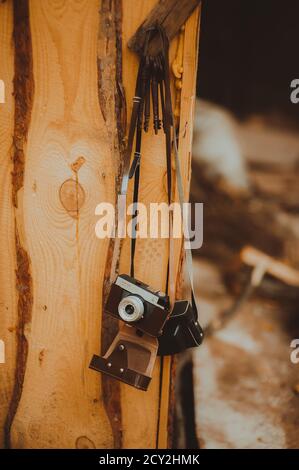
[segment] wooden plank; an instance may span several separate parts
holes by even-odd
[[[125,385],[121,385],[122,399],[122,417],[123,447],[144,448],[167,447],[168,433],[168,407],[170,388],[170,359],[164,359],[163,373],[161,376],[160,359],[156,364],[151,385],[146,395]],[[147,206],[152,202],[167,202],[165,178],[166,167],[164,135],[161,133],[156,137],[152,130],[143,138],[140,192],[140,200]],[[188,44],[191,50],[186,49],[184,64],[186,68],[186,77],[191,73],[191,78],[186,80],[186,85],[182,96],[183,116],[187,115],[186,133],[180,154],[183,165],[184,180],[189,181],[190,152],[191,146],[193,109],[194,99],[197,61],[196,56],[198,13],[195,13],[187,27]],[[168,244],[166,240],[139,239],[137,243],[136,254],[136,277],[158,289],[165,285],[168,253]],[[138,61],[136,55],[129,51],[126,46],[128,40],[139,25],[148,14],[155,2],[151,1],[137,3],[132,0],[127,0],[123,15],[123,78],[128,106],[130,114]],[[120,266],[120,271],[124,271],[129,268],[129,246],[128,239],[124,245]],[[174,59],[177,46],[177,40],[171,42],[170,55],[170,62]],[[181,247],[179,243],[176,258],[180,259]],[[176,263],[177,273],[180,265]],[[189,182],[185,193],[188,193]],[[162,396],[160,393],[162,384]]]
[[[194,51],[198,51],[199,41],[199,26],[201,7],[199,7],[188,20],[185,27],[184,40],[183,67],[180,111],[179,144],[178,148],[181,165],[181,171],[184,184],[184,193],[185,201],[189,200],[191,176],[192,145],[194,116],[194,111],[196,96],[196,76],[198,59],[198,55]],[[173,262],[176,272],[180,275],[179,269],[181,249],[182,243],[180,239],[174,241],[175,247],[174,251],[175,257]],[[176,187],[175,201],[179,200],[178,191]],[[177,279],[177,286],[179,283],[179,279]]]
[[[160,371],[159,359],[157,360],[153,374],[153,378],[147,393],[141,392],[126,385],[121,384],[121,396],[123,443],[124,448],[156,448],[159,405]],[[142,156],[140,186],[140,201],[147,205],[151,202],[167,200],[165,191],[163,187],[163,179],[165,168],[165,147],[163,135],[154,136],[152,129],[144,136],[142,144]],[[137,3],[132,0],[127,0],[123,13],[123,81],[125,90],[129,117],[131,113],[138,62],[138,57],[128,49],[127,44],[129,39],[147,15],[155,3],[155,0]],[[167,241],[161,240],[139,239],[136,245],[135,264],[135,276],[154,287],[161,288],[166,279],[167,253]],[[124,241],[120,265],[120,272],[127,272],[129,268],[129,239]],[[150,155],[155,155],[155,161]]]
[[[170,41],[176,36],[182,26],[188,19],[194,10],[199,4],[201,0],[160,0],[150,12],[129,41],[128,44],[131,49],[137,53],[141,53],[145,40],[146,30],[158,24],[162,25],[165,30]],[[156,53],[159,49],[159,42],[153,38],[150,45],[150,53]]]
[[[189,201],[189,196],[191,176],[191,158],[194,115],[194,110],[196,95],[196,81],[197,71],[199,35],[199,26],[201,6],[193,12],[193,13],[186,23],[184,35],[183,69],[180,105],[180,116],[179,120],[180,124],[179,143],[178,147],[181,166],[182,178],[184,183],[185,195],[185,201]],[[158,438],[158,448],[165,448],[169,442],[168,432],[169,430],[169,411],[172,410],[169,401],[170,380],[171,368],[171,358],[167,357],[163,360],[163,365],[164,371],[161,390],[161,399],[160,422]],[[173,266],[177,275],[176,279],[177,293],[177,298],[181,298],[182,292],[179,292],[182,275],[182,241],[178,239],[174,241],[174,255]],[[176,186],[175,200],[179,201],[178,191]]]
[[[9,406],[13,391],[16,355],[17,313],[17,297],[15,285],[16,254],[15,247],[15,216],[12,201],[12,195],[11,174],[12,170],[11,153],[14,119],[14,103],[12,94],[13,90],[14,56],[12,44],[13,17],[12,2],[0,3],[0,78],[5,84],[5,103],[0,104],[0,223],[1,230],[0,235],[0,339],[5,343],[5,364],[0,364],[0,448],[4,447],[6,439],[5,432],[5,424]]]
[[[15,79],[14,83],[15,111],[13,158],[13,198],[16,227],[13,246],[17,252],[16,271],[18,298],[18,340],[16,380],[7,422],[11,446],[15,448],[109,448],[113,447],[142,448],[167,447],[168,408],[170,385],[170,361],[165,358],[162,375],[159,359],[156,364],[150,390],[145,393],[97,374],[88,368],[90,359],[95,352],[105,348],[114,332],[111,322],[101,317],[111,252],[109,241],[96,239],[94,209],[100,201],[115,202],[120,166],[119,154],[124,145],[125,104],[121,79],[121,59],[120,48],[122,39],[123,80],[130,114],[138,62],[136,57],[127,47],[128,40],[154,5],[154,0],[138,3],[128,0],[123,11],[122,38],[120,24],[120,1],[77,0],[63,1],[14,0]],[[144,139],[140,199],[144,203],[167,201],[165,178],[166,166],[164,135],[154,136],[152,130]],[[136,276],[158,289],[166,282],[168,240],[147,240],[138,240],[136,254]],[[195,78],[194,63],[196,52],[191,20],[190,39],[191,56],[186,63]],[[129,240],[125,241],[119,271],[127,272],[129,265]],[[189,154],[180,149],[185,177],[189,181]],[[181,245],[178,245],[176,271],[181,269]],[[187,100],[181,108],[189,116],[192,103]],[[171,44],[170,59],[174,58],[177,43],[175,39]],[[186,143],[190,136],[191,122],[186,127]]]
[[[126,103],[122,81],[122,0],[102,0],[99,15],[98,50],[98,90],[101,108],[109,135],[109,142],[115,168],[116,189],[115,198],[120,185],[121,163],[125,148],[126,117]],[[122,419],[120,393],[120,383],[107,375],[102,374],[101,379],[103,387],[102,392],[105,406],[111,424],[114,441],[114,448],[122,448]],[[104,355],[113,341],[118,331],[118,322],[108,315],[103,315],[101,337],[101,354]],[[103,290],[103,307],[106,302],[110,288],[111,268],[113,256],[114,240],[111,239],[106,262],[106,267]]]
[[[95,222],[94,211],[97,204],[103,200],[113,202],[115,196],[113,160],[110,156],[109,136],[98,101],[97,49],[98,17],[99,4],[97,0],[55,1],[42,2],[31,0],[29,4],[35,90],[26,154],[24,186],[18,191],[18,200],[24,214],[22,225],[22,242],[29,256],[33,300],[31,318],[26,325],[25,334],[29,345],[22,393],[11,429],[11,445],[18,448],[72,448],[113,447],[112,431],[103,403],[100,377],[87,368],[92,354],[98,350],[101,325],[102,286],[108,245],[107,240],[97,240],[94,232]]]

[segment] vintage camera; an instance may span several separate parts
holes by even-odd
[[[159,342],[158,355],[162,356],[175,354],[183,351],[186,349],[199,346],[203,340],[203,331],[198,321],[198,317],[194,301],[191,303],[187,300],[180,300],[175,302],[173,310],[168,320],[163,329],[163,334],[158,339]]]
[[[170,314],[170,304],[168,295],[162,292],[150,289],[149,286],[125,274],[118,276],[111,288],[105,307],[107,313],[131,326],[135,327],[139,330],[151,336],[156,337],[162,334],[163,327]]]
[[[161,292],[152,290],[149,286],[127,275],[123,274],[118,276],[116,280],[112,285],[105,307],[105,312],[119,320],[122,320],[125,324],[119,332],[104,356],[93,355],[89,368],[104,373],[141,390],[147,390],[151,379],[158,348],[158,342],[157,337],[162,334],[163,328],[170,314],[170,304],[168,295]]]
[[[161,356],[176,354],[188,348],[199,346],[203,339],[203,332],[197,320],[197,313],[194,298],[191,303],[187,300],[177,300],[170,315],[170,304],[168,295],[161,292],[152,290],[149,286],[127,275],[119,275],[112,285],[105,307],[106,312],[119,320],[122,320],[125,324],[119,332],[104,356],[93,355],[89,368],[104,373],[141,390],[147,390],[150,382],[155,361],[157,354]]]

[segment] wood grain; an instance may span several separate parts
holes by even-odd
[[[114,203],[119,182],[126,118],[130,116],[138,62],[136,55],[128,49],[127,42],[157,1],[139,2],[126,0],[122,19],[120,0],[43,0],[14,0],[0,5],[0,75],[8,84],[9,100],[0,116],[0,178],[4,189],[0,197],[1,238],[0,243],[0,337],[10,338],[8,352],[10,364],[4,375],[0,365],[0,446],[3,439],[3,425],[6,418],[6,440],[14,448],[151,448],[167,446],[168,407],[171,372],[170,361],[165,358],[162,375],[159,358],[155,365],[152,383],[147,393],[98,375],[87,367],[92,355],[106,348],[115,331],[110,321],[102,322],[102,311],[109,273],[111,246],[108,241],[95,238],[95,207],[102,201]],[[183,80],[180,155],[187,195],[189,191],[192,112],[196,65],[196,32],[198,17],[196,12],[187,23],[184,63],[187,78]],[[148,206],[152,202],[166,202],[166,166],[164,134],[155,137],[151,130],[143,141],[140,200]],[[168,254],[168,241],[145,239],[137,241],[136,258],[136,276],[158,290],[165,284]],[[119,270],[127,273],[129,265],[129,240],[125,241]],[[176,279],[181,277],[181,243],[176,246],[175,261]],[[12,3],[15,7],[14,30],[15,59],[13,64],[12,41]],[[171,44],[170,59],[174,58],[177,43],[175,39]],[[13,163],[8,160],[11,145]],[[129,110],[126,117],[125,93]],[[14,75],[14,101],[11,95]]]
[[[194,111],[196,96],[196,78],[198,58],[198,54],[195,54],[195,50],[198,51],[199,41],[199,26],[201,10],[201,6],[194,11],[186,24],[184,36],[183,70],[181,96],[180,115],[179,138],[178,150],[181,168],[182,179],[184,183],[184,200],[189,201],[192,164],[192,145],[193,133]],[[181,273],[179,268],[182,249],[182,242],[179,238],[174,241],[174,258],[173,263],[175,271],[178,275],[175,285],[179,286],[179,277]],[[176,186],[175,200],[179,201],[178,191]]]
[[[115,166],[115,179],[116,183],[115,202],[120,182],[121,160],[125,145],[124,137],[126,130],[126,105],[122,82],[122,49],[121,45],[122,17],[122,0],[102,0],[99,15],[98,50],[98,92],[101,109],[109,135],[110,150]],[[120,383],[107,375],[102,374],[101,379],[103,387],[102,391],[105,407],[112,427],[114,442],[114,448],[122,448],[122,418],[120,398]],[[108,315],[104,315],[102,320],[101,343],[101,354],[104,355],[113,341],[118,331],[118,322]],[[102,307],[105,305],[110,287],[110,282],[111,263],[113,256],[114,240],[111,238],[106,260],[106,269],[104,278]]]
[[[50,0],[46,1],[30,0],[30,20],[33,54],[35,93],[27,146],[22,205],[24,216],[22,222],[23,242],[30,258],[33,283],[33,302],[31,323],[27,325],[28,356],[22,394],[11,430],[11,443],[14,448],[74,448],[113,447],[112,430],[103,403],[99,376],[87,368],[92,354],[99,349],[99,335],[101,323],[102,286],[108,242],[97,240],[94,232],[95,220],[94,211],[97,204],[102,201],[114,202],[115,193],[113,160],[110,156],[109,136],[98,102],[97,57],[98,5],[96,0],[58,1]],[[74,181],[72,198],[79,198],[78,182],[84,193],[84,201],[74,218],[65,208],[68,201],[61,200],[61,186],[70,178]]]
[[[144,448],[167,447],[168,407],[170,387],[170,376],[171,370],[169,357],[164,362],[164,372],[160,375],[160,359],[156,362],[152,381],[146,395],[125,385],[121,385],[122,399],[123,447]],[[140,192],[140,200],[147,206],[152,202],[167,202],[166,183],[166,171],[165,142],[163,132],[156,137],[151,129],[143,139],[142,150]],[[186,184],[186,196],[189,192],[190,164],[190,149],[192,134],[192,123],[196,74],[196,54],[198,15],[197,11],[188,24],[187,33],[188,40],[184,62],[187,78],[191,72],[191,78],[187,81],[182,98],[184,120],[188,116],[184,138],[188,144],[182,143],[180,154],[183,166],[183,173]],[[168,241],[161,239],[141,239],[137,241],[135,260],[135,277],[158,289],[165,286],[168,254]],[[132,0],[127,0],[123,15],[123,77],[128,106],[130,114],[138,61],[136,56],[126,46],[129,39],[154,5],[156,1],[141,2],[137,4]],[[129,244],[125,242],[120,265],[120,271],[128,270],[129,250]],[[170,60],[173,60],[177,46],[177,39],[171,42],[170,55]],[[176,257],[177,261],[175,270],[178,274],[181,248],[180,242],[177,247]],[[160,393],[161,379],[163,384],[161,397]]]
[[[123,448],[156,448],[159,406],[160,372],[160,361],[157,360],[149,389],[145,394],[122,383],[121,387],[121,396],[123,439]],[[155,137],[151,128],[148,135],[144,136],[142,144],[142,157],[140,181],[140,201],[147,205],[151,202],[167,201],[167,196],[164,186],[164,181],[166,169],[165,158],[165,145],[162,133]],[[138,57],[128,49],[127,44],[129,39],[145,18],[155,3],[155,0],[137,3],[132,0],[126,0],[126,7],[123,12],[123,78],[129,117],[131,113],[138,62]],[[167,240],[139,239],[136,245],[135,262],[135,276],[155,288],[160,289],[166,281],[167,257]],[[120,265],[120,272],[129,272],[129,240],[124,241]]]
[[[192,141],[193,133],[194,110],[196,95],[196,83],[199,37],[199,26],[201,10],[201,5],[192,14],[185,24],[184,39],[183,66],[182,84],[180,102],[179,138],[178,147],[181,170],[185,193],[185,201],[189,201],[189,196],[191,176]],[[174,412],[174,407],[170,397],[171,379],[174,380],[174,367],[171,367],[171,358],[167,357],[163,359],[163,372],[161,392],[161,404],[158,435],[158,448],[166,448],[172,435],[169,431],[173,422],[173,417],[169,414]],[[180,286],[182,279],[182,257],[184,257],[184,252],[181,239],[175,239],[173,245],[173,265],[176,290],[176,298],[181,298]],[[179,203],[178,189],[176,185],[175,190],[175,200]]]
[[[201,0],[161,0],[155,3],[153,8],[131,38],[128,43],[129,46],[134,52],[141,53],[145,40],[146,29],[155,26],[157,23],[163,26],[170,41],[174,38],[179,31],[181,27],[188,19],[196,7],[200,4]],[[149,49],[152,54],[156,54],[160,47],[159,42],[156,38],[153,38]]]
[[[28,0],[13,0],[13,28],[14,62],[13,94],[14,98],[14,120],[12,154],[12,199],[15,215],[16,282],[17,298],[17,340],[16,363],[13,391],[5,425],[6,433],[6,446],[10,448],[10,428],[21,396],[28,353],[28,344],[26,336],[26,329],[31,320],[33,293],[30,258],[26,249],[22,220],[23,215],[22,208],[22,201],[25,167],[25,159],[27,139],[31,115],[34,90],[34,85],[32,63],[32,51],[29,16]]]
[[[0,364],[0,448],[4,447],[6,439],[5,432],[5,423],[13,390],[16,358],[17,316],[17,294],[15,286],[16,253],[15,248],[15,216],[12,201],[12,191],[11,176],[12,168],[11,153],[14,123],[13,80],[14,54],[12,44],[13,18],[12,2],[0,3],[0,77],[5,83],[5,103],[0,105],[0,185],[1,189],[0,198],[0,316],[0,337],[5,343],[6,364]]]

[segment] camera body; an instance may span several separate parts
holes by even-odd
[[[162,292],[153,290],[147,285],[125,274],[117,276],[116,281],[112,284],[108,298],[105,307],[105,311],[112,316],[124,322],[128,325],[133,326],[144,333],[154,337],[161,335],[164,326],[170,314],[170,305],[169,296]]]

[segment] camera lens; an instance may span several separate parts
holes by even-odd
[[[132,315],[133,314],[135,309],[133,305],[130,304],[126,306],[125,309],[125,310],[128,315]]]
[[[123,298],[119,304],[118,308],[118,312],[122,320],[128,323],[137,321],[141,319],[143,315],[144,311],[144,307],[142,299],[136,296],[128,296]]]

